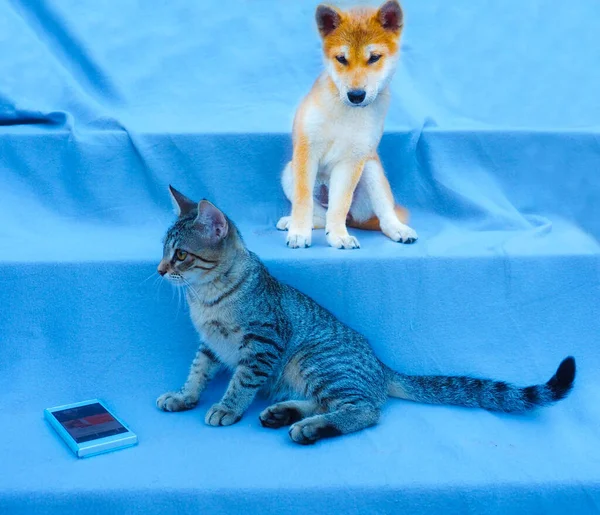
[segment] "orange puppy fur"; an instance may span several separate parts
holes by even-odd
[[[292,248],[311,246],[312,228],[325,228],[329,245],[338,248],[359,248],[358,240],[348,234],[347,226],[380,231],[396,242],[411,243],[417,240],[417,233],[405,224],[408,214],[404,208],[396,205],[377,152],[389,103],[389,84],[397,64],[403,21],[402,9],[396,0],[389,0],[378,9],[360,8],[343,11],[321,4],[316,11],[316,21],[323,44],[325,69],[299,107],[293,124],[293,157],[282,173],[282,187],[292,206],[291,216],[280,218],[277,228],[288,231],[287,244]]]

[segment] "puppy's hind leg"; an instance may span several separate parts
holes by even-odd
[[[389,183],[385,175],[378,157],[368,161],[365,165],[360,185],[368,197],[372,211],[378,220],[381,231],[387,236],[394,241],[408,244],[413,243],[418,239],[417,233],[411,228],[399,219],[399,215],[404,214],[406,217],[406,212],[401,208],[395,204]]]

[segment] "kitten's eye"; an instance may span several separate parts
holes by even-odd
[[[338,55],[337,57],[336,55],[336,60],[340,63],[344,65],[346,65],[349,63],[344,55]]]
[[[188,254],[187,252],[183,251],[184,250],[177,249],[175,253],[176,259],[180,261],[184,261],[186,258]]]
[[[371,55],[368,60],[368,64],[372,64],[380,60],[381,56],[382,55],[376,54],[371,54]]]

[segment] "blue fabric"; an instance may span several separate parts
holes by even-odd
[[[363,247],[358,252],[329,249],[320,230],[310,250],[290,251],[273,225],[289,208],[279,187],[279,173],[291,153],[289,133],[294,109],[320,69],[321,61],[313,17],[316,2],[234,1],[218,5],[209,2],[17,1],[0,4],[0,392],[0,513],[307,513],[598,513],[600,509],[600,356],[596,347],[600,328],[600,181],[598,177],[600,92],[600,3],[590,0],[570,4],[545,0],[489,2],[405,0],[406,24],[403,51],[380,153],[397,198],[414,212],[411,222],[421,237],[416,246],[397,245],[379,234],[356,231]],[[554,407],[525,417],[390,401],[378,427],[306,448],[293,446],[285,432],[260,428],[256,415],[266,402],[260,399],[238,426],[216,429],[203,425],[203,413],[223,390],[225,377],[210,389],[197,411],[166,415],[153,407],[156,396],[183,383],[197,342],[185,308],[168,286],[154,281],[163,232],[172,218],[166,186],[171,183],[189,196],[210,198],[238,222],[248,243],[278,277],[301,289],[368,336],[381,359],[404,372],[470,374],[529,384],[547,380],[563,357],[571,353],[578,359],[578,376],[573,396]],[[94,397],[100,397],[140,435],[139,447],[77,461],[43,421],[43,408]]]

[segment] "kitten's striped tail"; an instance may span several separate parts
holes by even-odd
[[[546,384],[524,387],[519,387],[502,381],[456,376],[413,376],[401,374],[385,367],[388,373],[388,395],[418,402],[436,404],[447,404],[482,408],[486,410],[517,413],[529,411],[539,406],[546,406],[566,397],[572,389],[576,371],[575,361],[573,357],[568,357],[562,361],[553,377]]]

